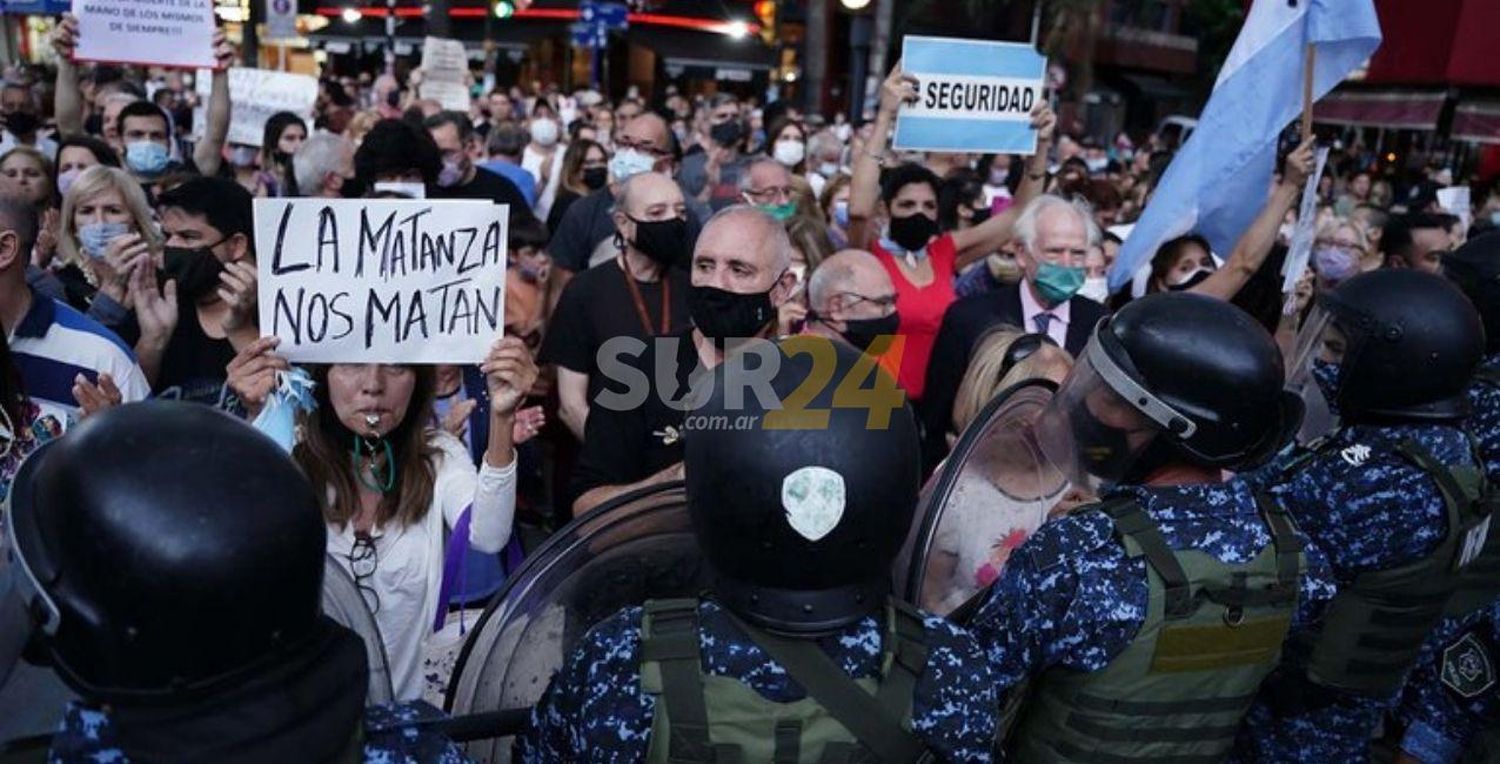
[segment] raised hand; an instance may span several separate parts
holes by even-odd
[[[279,345],[280,339],[274,336],[261,338],[243,348],[226,367],[227,385],[252,413],[258,412],[277,385],[276,373],[290,370],[290,362],[275,353],[275,348]]]
[[[122,395],[109,373],[100,373],[96,383],[92,383],[82,374],[78,374],[75,378],[72,391],[81,408],[81,418],[85,419],[104,410],[120,405],[122,401]]]
[[[217,291],[217,295],[229,308],[220,325],[227,334],[256,324],[258,311],[257,290],[258,277],[255,265],[249,261],[241,260],[226,265],[220,276],[221,285]]]
[[[880,111],[890,116],[894,116],[903,103],[916,102],[919,98],[918,88],[920,83],[916,77],[903,72],[900,61],[898,61],[889,75],[882,84],[880,98]]]
[[[536,365],[524,344],[519,338],[507,336],[493,344],[486,360],[481,364],[480,369],[485,375],[493,413],[508,416],[514,414],[519,405],[535,382],[538,372]]]
[[[169,279],[159,291],[155,270],[147,260],[135,267],[131,276],[131,292],[142,340],[165,344],[175,329],[180,316],[175,281]]]

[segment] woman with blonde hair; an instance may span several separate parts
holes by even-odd
[[[1050,484],[1026,449],[1018,449],[1013,438],[986,436],[968,451],[962,479],[952,491],[964,494],[962,500],[950,501],[944,521],[935,536],[923,580],[920,606],[937,614],[947,615],[996,579],[1009,557],[1042,523],[1062,498],[1068,486],[1059,473],[1055,482]],[[1044,379],[1060,383],[1072,368],[1072,358],[1044,334],[1026,334],[1011,326],[1000,326],[981,336],[954,403],[954,423],[959,433],[966,429],[997,393],[1026,380]]]
[[[156,267],[160,262],[163,239],[141,186],[125,170],[99,165],[83,171],[69,188],[62,205],[57,245],[61,265],[54,272],[63,285],[68,303],[112,328],[120,326],[128,316],[130,274],[139,266]],[[134,338],[121,336],[129,343]]]
[[[1372,251],[1367,237],[1362,227],[1345,218],[1336,218],[1323,222],[1317,229],[1311,261],[1312,266],[1317,275],[1317,285],[1320,290],[1331,289],[1341,282],[1361,273],[1379,268],[1382,262],[1380,252]]]

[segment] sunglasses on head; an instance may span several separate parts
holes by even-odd
[[[999,377],[1003,379],[1014,367],[1036,353],[1045,345],[1057,346],[1056,342],[1047,334],[1029,333],[1016,338],[1007,348],[1003,358],[999,373]]]

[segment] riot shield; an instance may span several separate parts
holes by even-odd
[[[1048,510],[1057,504],[1070,485],[1065,473],[1043,452],[1034,423],[1056,393],[1057,385],[1041,379],[1024,381],[997,394],[961,435],[949,457],[924,487],[907,544],[893,566],[897,594],[928,612],[947,616],[997,578],[1009,555],[1045,520]]]
[[[538,702],[552,677],[580,639],[593,625],[627,606],[642,604],[646,599],[695,596],[707,588],[708,578],[692,530],[681,482],[641,489],[605,504],[574,520],[532,553],[485,609],[458,657],[445,706],[453,716],[473,716],[529,708]],[[477,762],[509,762],[512,739],[509,735],[468,743],[467,754]]]
[[[394,696],[387,655],[378,626],[352,577],[336,559],[330,555],[325,557],[322,605],[324,613],[331,619],[356,633],[363,641],[367,649],[369,676],[366,701],[367,706],[392,703]]]

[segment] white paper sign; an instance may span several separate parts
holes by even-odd
[[[212,0],[74,0],[71,11],[78,18],[79,32],[74,60],[140,64],[187,68],[210,68],[216,65],[213,49],[215,25]]]
[[[1467,186],[1455,186],[1438,189],[1436,194],[1440,207],[1446,212],[1460,218],[1461,228],[1466,236],[1472,220],[1471,189]]]
[[[508,207],[479,201],[280,199],[255,199],[255,230],[259,280],[258,295],[261,334],[282,339],[277,351],[293,362],[330,363],[479,363],[503,333]]]
[[[228,71],[231,105],[231,120],[226,142],[261,147],[265,124],[272,115],[282,111],[292,112],[311,125],[319,86],[316,77],[253,68],[231,67]],[[200,100],[194,114],[194,136],[201,140],[203,130],[207,123],[206,110],[210,95],[212,71],[198,71],[194,84]]]
[[[468,72],[468,58],[464,46],[460,41],[442,38],[426,37],[423,44],[421,98],[438,100],[444,109],[467,112],[470,104],[469,90],[465,84],[465,76]]]
[[[1283,292],[1287,297],[1284,307],[1285,314],[1291,316],[1294,308],[1296,284],[1307,267],[1316,236],[1317,190],[1329,153],[1329,146],[1319,146],[1315,151],[1314,167],[1305,184],[1300,204],[1297,221],[1283,266]]]
[[[298,36],[296,27],[297,5],[296,0],[265,0],[265,40],[269,42],[287,42],[297,40]]]

